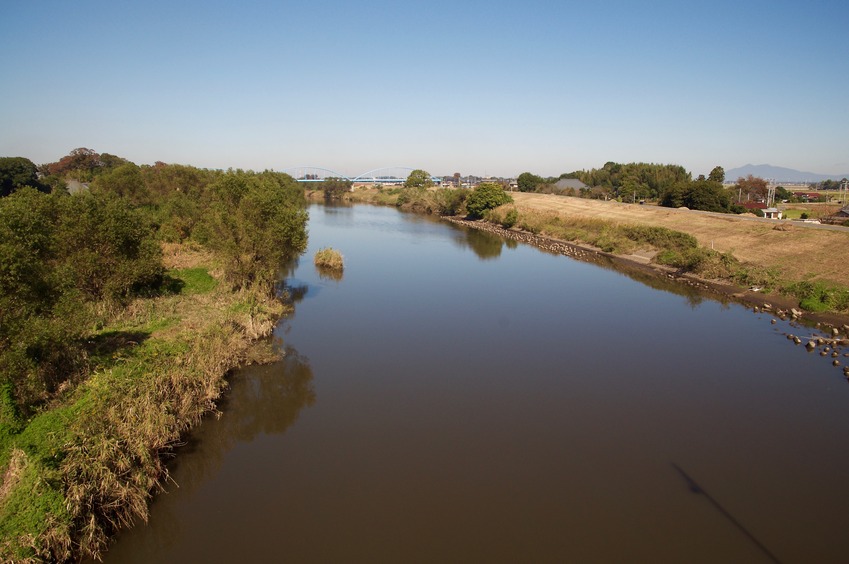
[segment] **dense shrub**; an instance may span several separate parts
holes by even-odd
[[[91,321],[91,304],[104,300],[117,303],[137,294],[155,292],[162,280],[161,249],[141,217],[123,200],[109,195],[86,193],[73,196],[47,195],[30,188],[23,188],[0,200],[0,385],[7,386],[20,412],[26,415],[34,405],[47,399],[63,381],[77,379],[85,374],[85,354],[81,340]]]
[[[519,216],[518,211],[515,207],[513,207],[507,211],[500,223],[505,228],[509,229],[516,225],[518,221]]]
[[[257,174],[230,170],[211,187],[212,204],[204,218],[209,246],[221,254],[224,261],[224,272],[227,282],[235,289],[257,286],[268,293],[273,293],[279,270],[287,260],[294,258],[305,250],[307,241],[306,224],[308,217],[303,189],[289,176],[281,173],[265,172]]]
[[[113,196],[90,193],[60,199],[60,217],[56,231],[56,243],[59,260],[57,273],[64,285],[75,288],[85,293],[91,300],[106,299],[119,301],[134,295],[152,292],[161,284],[164,271],[160,246],[141,213],[131,208],[126,199]]]
[[[486,211],[508,203],[513,202],[512,198],[500,185],[492,183],[482,183],[471,192],[466,199],[466,209],[470,218],[481,218]]]
[[[625,236],[638,243],[646,243],[656,248],[681,251],[698,247],[698,242],[692,235],[662,227],[658,227],[645,225],[629,225],[621,227]]]

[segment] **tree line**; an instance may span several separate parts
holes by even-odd
[[[38,166],[23,157],[0,157],[0,380],[0,422],[13,427],[49,399],[63,382],[84,379],[88,370],[85,338],[104,316],[121,309],[137,296],[149,296],[171,291],[171,282],[163,265],[162,242],[190,242],[216,253],[226,281],[234,291],[248,290],[273,295],[282,265],[305,251],[307,211],[302,188],[288,175],[269,171],[213,170],[161,163],[142,167],[122,158],[78,148],[55,163]],[[85,181],[85,188],[71,195],[65,188],[69,180]]]
[[[561,193],[567,195],[600,199],[613,199],[626,202],[650,200],[667,207],[686,207],[691,209],[727,213],[741,213],[747,210],[738,204],[740,200],[763,199],[767,192],[767,184],[765,180],[754,177],[740,178],[732,188],[725,187],[725,172],[722,166],[715,166],[707,177],[700,175],[696,179],[680,165],[647,163],[622,163],[607,162],[602,168],[575,171],[555,177],[544,178],[525,171],[517,177],[517,184],[520,191]],[[556,184],[559,179],[578,179],[587,186],[578,190],[571,188],[557,190]],[[787,196],[786,191],[780,193],[776,191],[776,196]]]

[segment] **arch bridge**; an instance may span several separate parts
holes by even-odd
[[[288,174],[300,182],[307,183],[322,182],[329,179],[340,179],[350,181],[355,185],[372,185],[385,184],[394,185],[403,184],[414,169],[410,167],[385,167],[374,169],[352,177],[326,168],[309,166],[286,168],[282,172]],[[436,184],[441,183],[441,177],[431,176],[432,181]]]

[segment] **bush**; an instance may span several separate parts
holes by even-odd
[[[821,281],[813,281],[807,280],[785,286],[784,291],[799,298],[799,306],[808,311],[817,312],[832,311],[837,312],[849,310],[849,288]]]
[[[513,208],[509,209],[501,221],[501,225],[505,228],[509,229],[516,225],[519,216],[518,211],[514,206]]]
[[[308,217],[303,190],[293,178],[281,173],[265,172],[258,174],[239,171],[230,171],[211,187],[214,200],[204,219],[206,236],[210,247],[221,254],[224,260],[224,277],[234,290],[257,286],[269,295],[273,294],[279,271],[285,262],[299,255],[305,250],[307,241],[306,224]]]
[[[460,214],[464,207],[469,192],[465,189],[439,189],[436,193],[439,215],[447,215],[451,216]]]
[[[468,196],[466,200],[466,209],[470,218],[482,218],[485,211],[495,208],[513,201],[511,196],[505,192],[500,185],[492,183],[482,183],[475,188]]]
[[[691,235],[681,232],[662,227],[656,227],[644,225],[629,225],[621,227],[625,236],[638,243],[645,243],[660,249],[666,249],[680,251],[697,248],[698,244],[696,238]]]
[[[344,266],[343,256],[339,251],[329,247],[318,250],[314,257],[314,263],[316,267],[335,270],[343,270]]]
[[[160,246],[140,212],[131,208],[124,198],[87,192],[61,199],[59,218],[55,236],[59,263],[58,275],[63,282],[83,292],[91,300],[105,299],[119,301],[134,295],[154,293],[161,283],[164,273]]]

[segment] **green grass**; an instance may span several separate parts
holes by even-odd
[[[268,333],[284,311],[283,305],[262,293],[247,290],[236,293],[216,291],[217,282],[204,267],[169,270],[174,286],[162,295],[136,300],[121,311],[103,307],[97,322],[83,340],[88,370],[61,392],[54,395],[26,420],[19,414],[10,388],[0,388],[0,476],[8,476],[0,503],[0,561],[63,561],[100,554],[115,526],[146,518],[149,494],[158,488],[164,471],[162,453],[212,408],[224,384],[227,370],[242,361],[270,359],[270,355],[250,347],[253,340]]]
[[[195,268],[175,269],[167,271],[167,275],[174,279],[182,282],[179,293],[186,295],[198,294],[202,294],[210,292],[216,288],[218,284],[217,280],[209,274],[208,269],[200,267]]]

